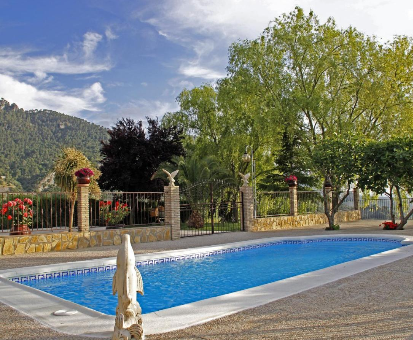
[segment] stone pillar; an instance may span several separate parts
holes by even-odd
[[[240,188],[242,203],[241,223],[244,228],[244,231],[252,231],[254,223],[254,203],[253,188],[249,186],[245,185],[241,187]]]
[[[165,225],[171,225],[171,239],[174,240],[180,239],[180,208],[179,187],[177,186],[164,186],[165,212]]]
[[[358,189],[357,187],[353,189],[353,196],[354,206],[354,210],[359,210],[359,187]]]
[[[298,214],[298,209],[297,190],[297,186],[295,185],[293,186],[289,186],[289,190],[290,208],[290,215],[293,216],[297,216]]]
[[[89,230],[89,184],[79,184],[78,182],[77,187],[77,202],[78,224],[78,231],[81,232],[88,232]]]

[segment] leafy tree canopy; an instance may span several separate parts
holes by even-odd
[[[102,189],[109,190],[130,191],[134,192],[141,191],[162,191],[164,185],[160,179],[153,179],[155,173],[158,169],[160,164],[164,162],[173,162],[173,156],[177,156],[184,155],[184,150],[182,144],[182,131],[175,126],[165,127],[160,127],[157,119],[152,119],[147,117],[148,126],[145,132],[142,121],[136,122],[132,119],[120,119],[113,128],[108,131],[110,137],[108,142],[102,142],[101,153],[103,157],[100,168],[102,175],[98,181]]]
[[[72,231],[74,214],[75,204],[77,197],[77,182],[75,174],[76,171],[82,168],[89,168],[94,172],[94,176],[91,178],[90,189],[92,195],[98,196],[101,192],[96,180],[100,177],[100,173],[82,152],[74,148],[63,148],[55,161],[53,168],[54,180],[55,185],[68,195],[70,203],[69,222],[69,231]]]
[[[184,90],[178,98],[182,110],[166,115],[164,122],[178,124],[187,132],[198,154],[217,154],[223,165],[229,169],[236,178],[238,171],[244,172],[247,166],[239,161],[246,145],[252,145],[257,166],[258,182],[268,176],[284,175],[287,163],[279,153],[288,152],[296,157],[295,164],[302,164],[307,172],[314,171],[307,163],[313,156],[313,147],[325,139],[350,135],[384,140],[392,136],[411,133],[413,125],[413,44],[411,38],[399,36],[390,42],[382,44],[351,27],[344,29],[338,29],[332,17],[322,24],[313,12],[306,14],[298,6],[294,11],[276,18],[257,39],[240,41],[232,44],[229,50],[229,63],[226,77],[218,81],[216,88],[206,85],[190,90]],[[293,149],[286,151],[285,131]],[[262,186],[267,185],[266,181],[261,181]],[[330,173],[332,177],[341,175]]]
[[[387,194],[392,201],[394,189],[398,198],[400,217],[400,222],[397,229],[402,229],[407,222],[408,218],[413,214],[413,209],[409,209],[405,215],[406,207],[403,207],[402,200],[403,191],[409,194],[413,193],[413,138],[399,137],[384,141],[372,141],[363,147],[361,155],[361,164],[363,165],[360,169],[358,184],[363,190],[367,189],[379,194]],[[394,223],[393,208],[391,208],[392,218]]]

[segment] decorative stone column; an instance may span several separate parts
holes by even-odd
[[[358,189],[357,187],[353,189],[353,196],[354,206],[354,210],[359,210],[359,187]]]
[[[165,212],[165,225],[171,225],[171,239],[174,240],[180,239],[180,207],[179,190],[179,186],[164,186]]]
[[[253,188],[249,186],[245,185],[244,185],[240,187],[241,198],[242,200],[242,206],[241,223],[244,228],[244,231],[252,231],[254,223],[254,203]]]
[[[77,202],[78,224],[78,231],[81,232],[89,232],[89,184],[80,184],[78,181],[77,188]]]
[[[290,216],[297,216],[298,214],[298,209],[297,190],[297,186],[295,185],[289,185],[289,190],[290,208]]]

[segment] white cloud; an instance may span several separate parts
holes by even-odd
[[[32,73],[36,75],[51,73],[60,74],[81,74],[105,71],[109,70],[112,66],[108,63],[101,63],[94,61],[83,62],[79,63],[70,61],[67,55],[65,54],[61,56],[50,56],[30,57],[15,51],[8,50],[0,52],[0,72],[11,75],[17,73],[17,74]]]
[[[149,86],[147,85],[149,84],[145,82],[141,82],[141,85],[145,87]]]
[[[409,21],[413,8],[413,3],[409,0],[328,0],[297,0],[293,2],[289,0],[224,0],[166,0],[152,3],[152,11],[139,12],[135,14],[141,19],[157,27],[158,31],[170,39],[184,40],[195,34],[212,38],[216,41],[222,38],[227,44],[240,39],[255,39],[268,26],[269,22],[283,14],[293,11],[295,6],[300,6],[307,12],[312,9],[323,22],[329,17],[334,17],[339,27],[346,28],[350,25],[368,34],[388,39],[395,35],[413,35],[413,27]],[[147,13],[155,13],[150,17]]]
[[[270,22],[284,13],[291,13],[296,5],[302,7],[307,14],[312,9],[323,23],[330,17],[334,17],[338,27],[345,29],[351,25],[367,35],[374,35],[385,40],[391,39],[396,34],[413,36],[413,26],[411,20],[413,9],[413,3],[408,0],[329,0],[297,0],[293,2],[289,0],[224,0],[161,0],[154,2],[150,2],[149,6],[142,11],[134,13],[139,19],[152,25],[157,29],[158,33],[171,41],[192,49],[195,56],[180,63],[178,71],[183,75],[190,77],[200,77],[210,81],[213,77],[222,75],[228,60],[226,52],[229,45],[239,40],[257,38]]]
[[[40,71],[36,71],[35,73],[34,71],[34,77],[30,77],[26,80],[30,83],[36,84],[40,84],[44,85],[53,81],[53,76],[46,76],[48,75],[44,72]]]
[[[81,92],[80,96],[62,91],[37,89],[35,86],[21,82],[8,75],[0,74],[0,95],[10,102],[13,102],[27,110],[32,109],[49,109],[78,117],[83,110],[94,111],[98,110],[96,105],[104,102],[103,90],[100,83],[95,83],[89,88],[82,90],[76,90],[72,92]]]
[[[225,73],[221,72],[221,73],[211,69],[206,68],[194,63],[188,62],[189,63],[182,64],[179,68],[178,72],[183,75],[187,77],[196,78],[202,78],[208,80],[215,80],[221,78],[225,76]]]
[[[105,102],[106,98],[104,96],[104,91],[100,83],[96,82],[90,87],[83,90],[83,98],[89,102],[97,103],[101,103]]]
[[[117,119],[124,118],[131,118],[137,121],[142,120],[144,123],[146,120],[146,116],[153,118],[161,118],[165,113],[169,112],[173,112],[179,110],[179,106],[176,102],[172,103],[168,102],[162,102],[157,100],[153,100],[139,99],[141,100],[132,101],[125,105],[120,108],[117,114]]]
[[[118,38],[118,36],[114,33],[110,27],[107,27],[105,31],[105,35],[108,40],[113,40]]]
[[[102,39],[102,35],[99,34],[94,32],[88,32],[84,34],[83,49],[86,60],[87,59],[91,58],[98,45],[98,44]]]

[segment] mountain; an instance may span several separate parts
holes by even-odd
[[[0,102],[0,176],[6,176],[8,182],[25,191],[35,190],[37,184],[47,175],[62,147],[74,147],[82,151],[92,162],[97,164],[100,159],[100,141],[108,139],[107,129],[82,119],[49,110],[24,110],[2,98]]]

